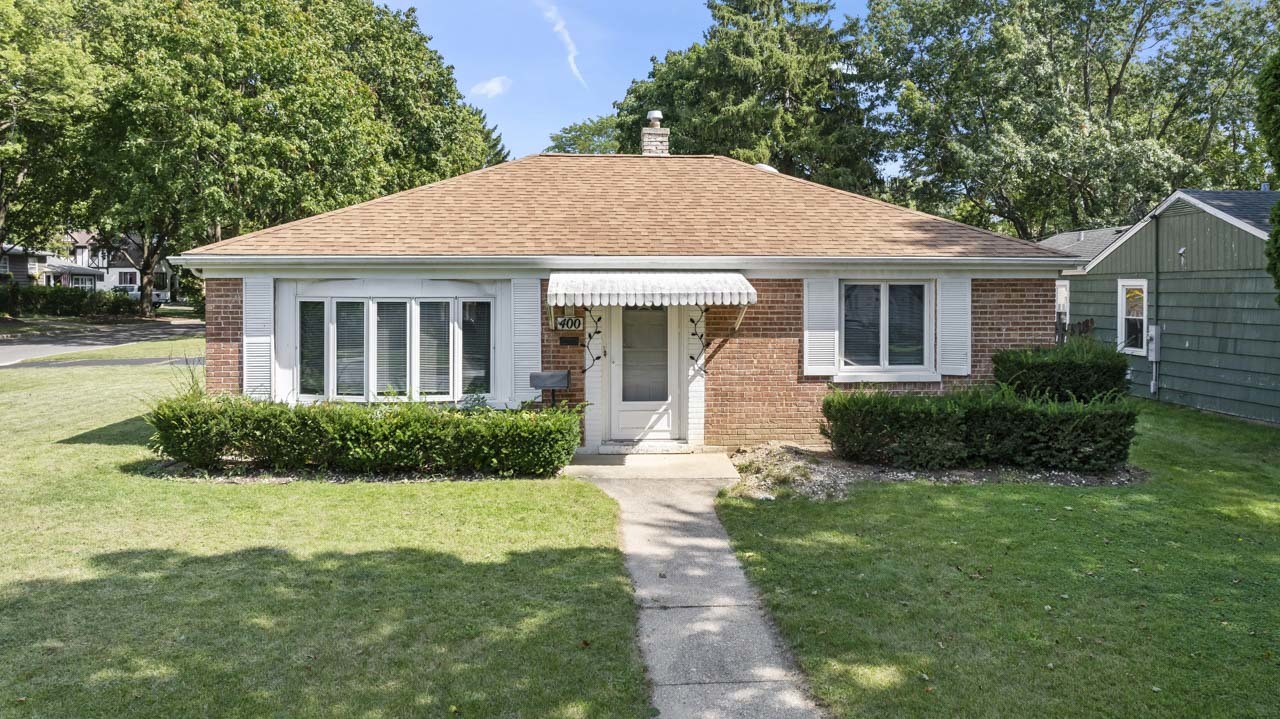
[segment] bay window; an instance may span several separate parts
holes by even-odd
[[[297,374],[295,391],[300,398],[313,400],[329,398],[364,400],[409,399],[435,401],[459,401],[466,395],[489,395],[493,392],[494,316],[491,298],[394,298],[305,298],[298,300]]]
[[[933,301],[932,282],[871,282],[851,281],[842,284],[840,331],[841,366],[844,372],[890,372],[904,370],[925,370],[932,368],[934,355],[932,321]]]

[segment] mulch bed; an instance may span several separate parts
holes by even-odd
[[[737,451],[731,458],[743,478],[733,492],[748,497],[772,499],[782,492],[791,492],[815,500],[844,499],[852,487],[860,483],[920,481],[942,484],[961,484],[1032,483],[1074,487],[1106,487],[1125,486],[1146,480],[1147,472],[1131,465],[1105,474],[1033,470],[1005,467],[945,470],[909,470],[880,466],[855,464],[834,457],[829,449],[804,447],[783,443],[770,443]]]

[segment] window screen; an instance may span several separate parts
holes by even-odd
[[[462,365],[462,378],[463,394],[488,394],[491,390],[491,304],[486,301],[465,301],[461,303]]]
[[[321,301],[302,301],[299,308],[299,392],[303,395],[325,395],[325,334],[326,330],[325,313],[325,303]]]
[[[923,365],[925,361],[925,289],[923,285],[889,285],[888,326],[888,365]]]
[[[624,307],[622,311],[622,401],[665,401],[669,398],[668,383],[668,354],[667,307]]]
[[[1125,286],[1123,290],[1124,294],[1124,348],[1141,350],[1144,346],[1145,332],[1145,289],[1140,286]]]
[[[880,285],[844,285],[844,320],[843,335],[845,363],[855,365],[880,366]]]
[[[450,395],[450,303],[443,301],[422,301],[419,306],[419,364],[418,393],[423,396]]]
[[[376,307],[377,315],[376,333],[377,339],[377,358],[376,362],[377,378],[377,391],[380,396],[404,396],[408,392],[408,323],[407,302],[378,302]]]
[[[342,396],[363,396],[365,392],[365,308],[363,302],[339,301],[335,303],[336,325],[336,394]]]

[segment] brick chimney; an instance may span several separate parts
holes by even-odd
[[[657,110],[647,112],[648,126],[641,129],[641,154],[645,156],[669,156],[669,129],[661,128],[662,112]]]

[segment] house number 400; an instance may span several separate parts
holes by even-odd
[[[554,317],[554,328],[558,331],[581,331],[584,327],[584,319],[580,317],[568,316]]]

